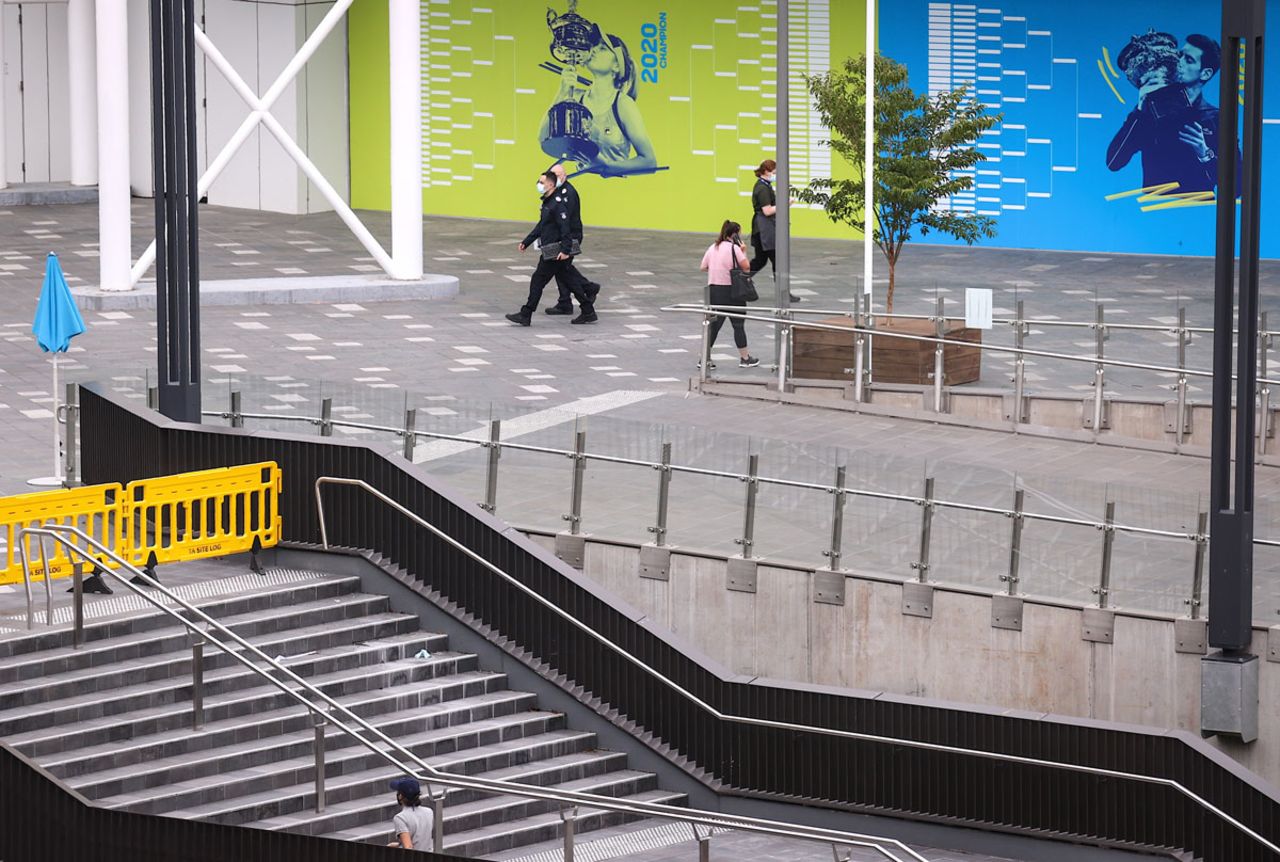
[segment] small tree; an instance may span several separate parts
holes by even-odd
[[[876,152],[874,206],[876,221],[872,238],[885,256],[889,270],[886,310],[893,311],[896,264],[914,228],[919,225],[921,236],[935,230],[972,244],[980,238],[995,236],[994,218],[937,207],[939,202],[974,185],[971,177],[956,174],[985,160],[985,156],[973,146],[981,134],[998,123],[1001,117],[987,113],[982,105],[968,98],[964,87],[930,97],[916,94],[909,86],[906,67],[878,54],[876,60],[875,148]],[[845,60],[842,69],[806,78],[815,107],[832,136],[825,144],[854,167],[854,179],[817,178],[805,188],[793,192],[799,201],[821,205],[831,220],[861,229],[864,225],[865,55]]]

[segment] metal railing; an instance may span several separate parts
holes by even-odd
[[[78,527],[52,524],[25,528],[18,534],[19,548],[25,548],[27,535],[55,541],[92,564],[102,563],[100,569],[186,628],[192,642],[192,728],[198,730],[203,724],[203,646],[208,642],[305,708],[312,717],[314,730],[316,812],[325,808],[325,728],[329,724],[401,773],[412,775],[426,785],[434,808],[433,852],[443,853],[445,792],[439,788],[462,789],[532,799],[564,806],[566,860],[572,860],[573,822],[581,808],[688,823],[701,843],[702,837],[695,827],[752,832],[776,837],[873,850],[892,862],[929,860],[896,839],[780,823],[769,820],[689,810],[672,805],[625,800],[572,791],[556,790],[512,781],[454,774],[438,769],[241,637],[114,553]],[[315,485],[322,537],[328,548],[320,489],[322,483],[358,484],[479,561],[486,562],[387,496],[361,481],[321,477]],[[76,565],[73,575],[73,647],[83,645],[83,566]],[[190,619],[146,591],[156,591],[188,614]],[[146,589],[107,566],[108,562],[142,582]],[[24,579],[30,593],[30,568],[23,550]],[[511,576],[491,566],[496,573],[517,584]],[[53,624],[51,609],[45,624]]]
[[[369,494],[420,526],[575,628],[592,640],[717,720],[725,722],[783,731],[828,736],[987,759],[1004,763],[1051,768],[1099,777],[1139,782],[1173,789],[1202,808],[1280,856],[1280,847],[1175,780],[1121,771],[1050,760],[858,732],[813,725],[757,718],[723,712],[646,663],[627,649],[609,639],[527,585],[381,491],[360,479],[320,477],[315,481],[315,494],[322,544],[327,550],[329,546],[321,488],[326,485],[354,487]]]
[[[1164,529],[1117,522],[1114,501],[1106,503],[1099,519],[1026,510],[1026,489],[1014,488],[1008,508],[936,497],[933,476],[924,477],[919,495],[847,486],[845,466],[836,467],[833,484],[825,484],[760,474],[759,455],[749,455],[744,473],[672,462],[671,442],[663,442],[659,461],[588,451],[586,430],[576,430],[572,449],[501,440],[502,420],[490,419],[487,430],[458,434],[416,428],[416,411],[407,409],[402,426],[332,419],[332,398],[323,399],[319,417],[240,412],[241,393],[231,392],[231,411],[205,411],[203,415],[228,420],[233,427],[242,427],[245,419],[303,423],[317,427],[322,436],[330,436],[335,426],[383,433],[402,440],[401,455],[412,461],[417,440],[448,441],[486,450],[481,508],[493,515],[497,513],[502,450],[557,456],[570,461],[568,511],[561,516],[571,535],[581,534],[584,521],[583,508],[586,466],[590,462],[640,468],[658,473],[654,522],[645,528],[659,547],[668,545],[672,478],[676,474],[731,480],[744,484],[741,535],[733,539],[745,559],[754,555],[758,492],[762,485],[833,496],[828,544],[819,551],[831,570],[842,571],[845,503],[853,498],[910,504],[920,510],[918,553],[909,566],[918,581],[929,581],[934,540],[933,519],[940,510],[989,515],[1009,522],[1009,566],[988,589],[1013,595],[1020,595],[1021,562],[1027,553],[1022,540],[1026,523],[1033,522],[1095,530],[1099,535],[1100,559],[1096,580],[1090,590],[1101,609],[1112,605],[1114,541],[1117,535],[1186,541],[1192,548],[1189,584],[1181,600],[1191,619],[1200,619],[1204,601],[1204,571],[1208,539],[1207,512],[1200,511],[1193,529]],[[1280,538],[1254,537],[1255,547],[1280,548]]]
[[[1212,378],[1212,371],[1187,368],[1187,348],[1194,334],[1212,334],[1212,328],[1186,325],[1186,308],[1178,307],[1177,325],[1111,323],[1106,320],[1104,306],[1097,305],[1095,321],[1069,321],[1025,317],[1023,300],[1018,300],[1015,318],[992,318],[992,324],[1011,327],[1014,344],[1009,346],[945,338],[946,302],[939,297],[934,315],[873,313],[862,308],[863,296],[857,293],[855,311],[754,305],[750,312],[741,307],[678,302],[661,308],[663,312],[700,314],[702,318],[702,359],[709,356],[708,330],[713,317],[718,316],[767,324],[775,328],[782,349],[778,351],[777,380],[781,392],[792,378],[791,353],[794,328],[833,331],[848,335],[853,339],[853,401],[862,404],[873,381],[871,350],[875,337],[902,339],[935,345],[932,381],[934,412],[945,413],[943,351],[947,345],[1014,356],[1015,424],[1027,423],[1025,359],[1032,357],[1093,365],[1091,426],[1099,431],[1104,423],[1106,370],[1111,367],[1173,375],[1178,412],[1175,433],[1180,444],[1185,434],[1189,378]],[[1106,345],[1112,331],[1160,333],[1176,336],[1176,366],[1107,358]],[[1094,354],[1074,354],[1025,347],[1032,327],[1086,329],[1094,331]],[[1270,386],[1280,385],[1280,381],[1266,377],[1275,336],[1280,334],[1269,330],[1266,312],[1260,314],[1258,358],[1260,394],[1264,417],[1257,431],[1261,448],[1274,432],[1270,410]],[[928,321],[937,325],[933,336],[901,332],[875,326],[876,319]],[[797,315],[850,318],[849,327],[796,319]],[[704,383],[708,380],[708,362],[699,362],[699,380]]]

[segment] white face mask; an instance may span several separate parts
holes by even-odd
[[[546,191],[545,185],[541,180],[536,184],[536,188],[539,195],[545,195]]]
[[[565,181],[564,178],[558,178],[557,180],[556,187],[558,188],[563,185]]]

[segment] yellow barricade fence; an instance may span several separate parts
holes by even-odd
[[[0,556],[0,584],[22,582],[23,572],[18,539],[20,531],[25,528],[54,524],[79,528],[105,546],[117,552],[123,546],[124,526],[122,507],[124,489],[119,483],[114,483],[70,489],[62,489],[0,498],[0,537],[4,542],[3,552]],[[23,542],[33,578],[43,578],[46,570],[54,578],[71,575],[73,563],[84,561],[79,555],[71,556],[64,545],[46,539],[42,547],[38,536],[26,536]],[[46,550],[49,554],[48,561],[43,557]]]
[[[276,462],[265,462],[135,481],[125,486],[115,483],[0,498],[0,584],[22,582],[22,563],[18,551],[18,536],[22,528],[52,524],[78,527],[120,557],[136,565],[145,565],[154,553],[157,564],[226,555],[251,550],[256,541],[261,549],[277,545],[282,531],[278,500],[282,485],[281,472]],[[54,578],[71,575],[73,564],[84,559],[70,556],[62,545],[46,539],[43,550],[38,536],[24,539],[32,578],[42,578],[47,570]]]
[[[226,555],[251,550],[256,538],[264,548],[277,544],[281,530],[278,499],[282,483],[280,468],[273,461],[135,481],[126,486],[124,496],[126,559],[135,564],[145,564],[153,551],[158,563]]]

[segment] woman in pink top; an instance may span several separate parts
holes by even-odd
[[[746,272],[750,272],[750,264],[743,249],[740,233],[741,227],[738,223],[726,220],[716,241],[707,250],[702,258],[700,270],[708,273],[709,304],[713,306],[737,306],[745,311],[746,302],[732,299],[730,269],[735,266]],[[730,318],[735,342],[740,354],[739,367],[745,368],[759,366],[759,359],[749,355],[743,319]],[[726,319],[724,315],[715,315],[712,320],[708,337],[708,355],[702,358],[710,369],[716,367],[710,360],[710,351]]]

